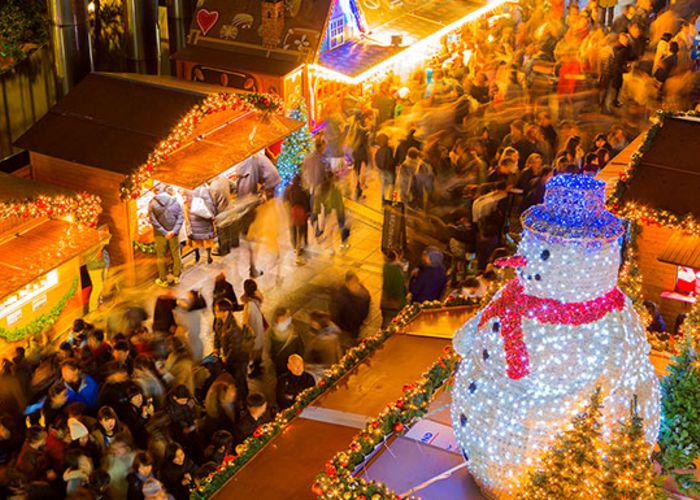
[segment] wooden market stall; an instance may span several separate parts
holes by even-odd
[[[653,301],[658,304],[670,331],[679,313],[688,313],[697,303],[697,297],[700,292],[700,162],[700,120],[696,117],[667,115],[638,137],[603,169],[597,176],[607,183],[608,194],[613,196],[620,215],[639,224],[641,231],[637,238],[637,260],[642,278],[642,292],[644,299]],[[624,178],[618,190],[620,178]]]
[[[100,263],[103,246],[109,241],[109,233],[93,228],[100,210],[98,198],[85,193],[79,194],[53,186],[6,174],[0,172],[0,357],[10,356],[13,345],[50,328],[59,333],[68,328],[74,319],[83,315],[91,294],[90,273],[91,263]],[[95,280],[100,279],[93,273]]]
[[[129,284],[137,281],[135,269],[139,268],[138,281],[146,279],[156,270],[147,250],[152,237],[147,211],[154,182],[162,182],[186,190],[191,190],[227,172],[252,155],[275,144],[300,127],[302,123],[277,114],[273,109],[274,104],[268,96],[222,93],[220,87],[177,80],[173,78],[118,74],[92,73],[79,84],[43,118],[25,133],[15,144],[30,151],[31,175],[35,179],[71,189],[86,189],[102,197],[105,221],[114,235],[108,249],[113,267],[120,267]],[[254,96],[255,106],[249,104]]]
[[[420,1],[410,0],[383,2],[372,0],[265,0],[258,2],[243,0],[203,0],[198,3],[189,34],[187,47],[173,55],[179,78],[212,83],[233,88],[279,94],[289,103],[300,97],[304,97],[312,121],[316,121],[329,103],[339,97],[348,87],[365,83],[390,71],[404,77],[425,62],[440,44],[442,37],[455,31],[470,21],[487,14],[502,4],[505,0],[432,0]]]

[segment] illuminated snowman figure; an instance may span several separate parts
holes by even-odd
[[[453,341],[455,349],[463,358],[457,373],[453,392],[452,417],[454,430],[473,476],[491,497],[505,497],[513,494],[518,483],[552,442],[554,438],[588,402],[595,387],[601,387],[603,395],[603,430],[606,435],[614,422],[628,415],[630,401],[636,393],[648,441],[655,442],[659,426],[659,386],[648,356],[649,348],[642,323],[630,300],[617,287],[621,238],[624,232],[622,221],[604,209],[604,183],[587,176],[563,175],[552,178],[546,186],[545,203],[530,208],[522,215],[523,234],[516,255],[498,263],[517,268],[517,278],[507,283],[482,310],[459,330]]]

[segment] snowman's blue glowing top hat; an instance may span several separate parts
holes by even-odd
[[[524,212],[521,218],[523,227],[544,237],[563,238],[563,239],[612,240],[621,236],[624,232],[623,221],[605,209],[605,183],[586,175],[563,174],[554,177],[546,183],[546,187],[544,204],[535,205]]]

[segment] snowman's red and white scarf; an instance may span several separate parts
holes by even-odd
[[[479,328],[495,317],[500,319],[500,325],[494,325],[494,331],[499,331],[503,339],[507,365],[507,374],[512,379],[519,379],[529,374],[529,355],[523,338],[522,317],[535,319],[542,323],[572,325],[579,325],[597,321],[613,310],[621,310],[625,303],[625,297],[619,289],[615,288],[602,296],[585,302],[565,303],[552,299],[541,298],[525,294],[522,284],[515,278],[507,283],[499,296],[486,307],[481,316]]]

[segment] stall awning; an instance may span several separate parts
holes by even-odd
[[[659,256],[658,257],[659,261],[675,265],[687,267],[695,269],[700,269],[700,237],[686,235],[676,231],[671,237]]]
[[[106,243],[107,237],[97,230],[60,220],[37,220],[37,224],[23,232],[0,241],[0,300],[72,259],[102,244]]]
[[[252,112],[245,114],[230,114],[225,123],[218,123],[205,133],[202,139],[186,143],[163,163],[156,168],[153,174],[155,180],[187,189],[193,189],[205,183],[259,151],[276,143],[303,126],[302,122],[277,115],[262,117]]]

